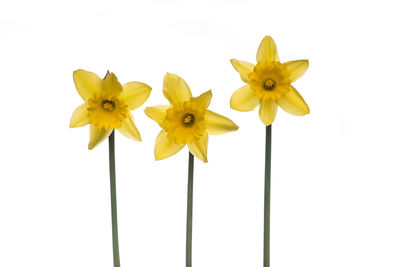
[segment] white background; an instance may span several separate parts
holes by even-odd
[[[122,83],[135,80],[147,83],[154,88],[148,101],[133,113],[144,142],[134,142],[117,133],[116,137],[118,206],[121,262],[124,267],[184,267],[187,170],[187,148],[170,158],[155,163],[153,155],[154,142],[160,128],[142,112],[148,106],[168,103],[161,93],[163,76],[167,71],[185,78],[195,96],[211,88],[214,93],[210,109],[233,119],[240,127],[239,131],[210,138],[207,165],[195,159],[193,258],[193,267],[243,267],[262,266],[264,129],[256,111],[244,113],[231,110],[228,104],[231,94],[244,84],[228,60],[234,58],[255,63],[256,50],[263,37],[269,34],[275,39],[282,62],[307,58],[311,64],[305,75],[294,84],[310,106],[311,113],[304,117],[294,117],[279,109],[273,128],[271,255],[271,267],[339,267],[400,267],[400,241],[399,102],[400,41],[397,27],[400,23],[397,1],[222,1],[43,1],[0,1],[0,148],[0,266],[9,267],[112,267],[112,256],[107,141],[91,151],[87,150],[89,127],[73,129],[68,128],[71,113],[82,102],[73,84],[72,71],[81,68],[92,71],[103,77],[107,70],[114,71]]]

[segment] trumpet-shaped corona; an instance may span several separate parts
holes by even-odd
[[[168,138],[175,141],[178,144],[185,143],[185,144],[194,142],[192,141],[199,138],[203,135],[206,128],[205,126],[204,117],[205,109],[203,110],[190,101],[186,101],[184,102],[175,104],[167,110],[165,118],[162,124],[168,135]]]
[[[123,120],[127,118],[129,112],[128,107],[124,102],[124,101],[112,95],[101,94],[98,96],[93,96],[93,98],[88,99],[88,108],[87,108],[89,119],[91,124],[95,125],[100,128],[111,129],[117,129],[121,127]]]
[[[260,100],[264,102],[269,100],[274,101],[278,100],[278,99],[289,92],[288,86],[290,83],[289,76],[290,74],[282,64],[278,62],[268,63],[264,62],[260,62],[254,67],[254,71],[249,74],[249,78],[251,87],[254,91],[254,93]]]
[[[171,105],[163,105],[145,108],[145,113],[162,127],[162,129],[157,138],[154,152],[156,160],[164,159],[180,151],[186,144],[192,154],[204,162],[207,162],[208,134],[220,134],[237,130],[238,126],[229,119],[207,109],[211,100],[212,94],[210,90],[197,97],[192,97],[190,89],[184,80],[178,76],[174,74],[167,73],[164,78],[163,87],[163,92],[165,96],[169,101]]]
[[[305,73],[308,67],[308,60],[300,60],[281,63],[278,56],[275,43],[271,37],[266,36],[262,41],[257,52],[257,64],[254,65],[245,61],[239,61],[233,58],[231,62],[234,68],[239,72],[241,79],[247,84],[236,91],[235,91],[231,98],[231,108],[241,111],[249,111],[255,109],[258,105],[260,106],[259,113],[260,118],[265,125],[269,125],[274,121],[278,105],[287,112],[296,115],[305,115],[309,113],[309,108],[301,96],[291,84]]]

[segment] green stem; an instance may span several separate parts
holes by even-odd
[[[265,180],[264,203],[264,248],[263,255],[264,267],[270,267],[270,207],[271,185],[271,137],[272,125],[268,125],[270,126],[266,126],[265,161]]]
[[[187,217],[186,238],[186,267],[191,267],[192,265],[192,227],[193,205],[193,175],[194,163],[194,159],[193,155],[189,152],[188,178],[188,182],[187,203]]]
[[[111,202],[112,225],[113,256],[114,267],[120,267],[119,247],[118,240],[118,234],[117,215],[117,211],[116,188],[116,182],[115,159],[115,149],[114,134],[114,130],[109,137],[109,158],[110,176],[110,180]]]

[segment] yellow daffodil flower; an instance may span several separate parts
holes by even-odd
[[[134,140],[141,141],[140,135],[130,111],[137,108],[143,104],[149,96],[152,88],[143,83],[137,82],[129,82],[121,86],[115,74],[107,72],[106,76],[102,79],[94,73],[79,69],[73,72],[73,76],[76,88],[79,94],[85,102],[76,109],[73,114],[70,123],[70,127],[81,127],[90,124],[90,139],[88,148],[92,149],[100,143],[110,135],[114,129],[118,129],[123,135]]]
[[[160,160],[173,155],[179,151],[187,144],[189,149],[192,154],[204,162],[207,162],[208,134],[222,134],[231,131],[237,130],[238,126],[229,119],[207,109],[210,103],[212,96],[211,89],[197,97],[192,97],[190,89],[186,82],[180,77],[174,74],[167,73],[164,78],[163,85],[163,91],[164,95],[169,101],[172,106],[162,105],[146,108],[145,113],[163,128],[156,139],[156,143],[154,152],[156,160]]]
[[[308,114],[310,111],[308,106],[299,93],[291,84],[303,75],[309,66],[308,60],[299,60],[280,63],[275,42],[270,36],[266,36],[262,41],[258,49],[256,58],[258,63],[255,66],[248,62],[231,59],[232,66],[239,72],[241,79],[247,84],[234,92],[231,98],[230,104],[233,109],[240,111],[249,111],[253,110],[260,104],[259,115],[262,122],[268,126],[274,121],[277,111],[278,105],[287,112],[294,115],[301,116]]]

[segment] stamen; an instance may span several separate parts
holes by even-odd
[[[103,100],[101,106],[102,104],[102,108],[106,111],[109,112],[114,111],[116,107],[115,102],[114,102],[110,100]]]
[[[265,90],[270,90],[274,89],[275,85],[275,82],[271,79],[267,79],[264,84],[263,86]]]
[[[184,127],[190,127],[194,124],[195,120],[194,114],[190,113],[186,113],[183,117],[182,119],[182,123]]]

